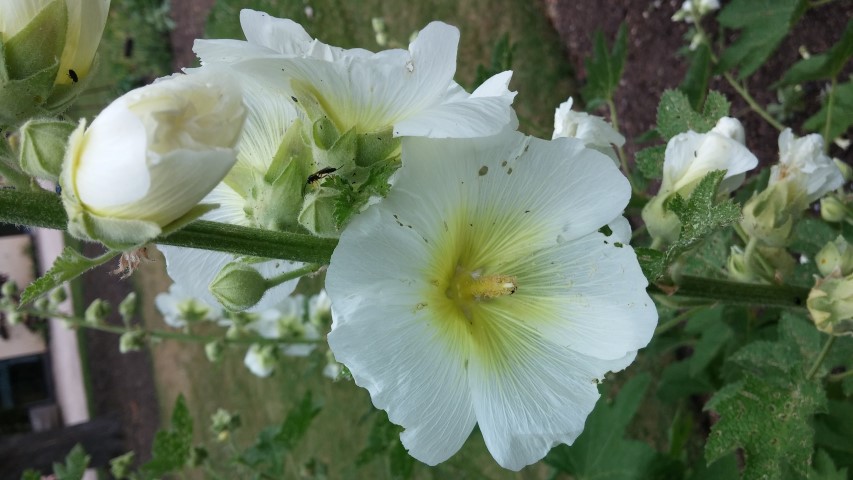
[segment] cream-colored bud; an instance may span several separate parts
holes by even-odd
[[[203,71],[197,74],[172,76],[128,93],[113,102],[84,130],[84,123],[71,135],[62,173],[63,200],[69,216],[69,231],[77,237],[98,240],[112,248],[123,249],[149,242],[173,222],[184,221],[201,199],[222,180],[236,160],[235,146],[246,114],[241,95],[235,84],[222,72]]]
[[[833,275],[824,279],[819,279],[814,287],[810,292],[807,302],[807,307],[818,330],[822,331],[831,335],[853,335],[853,276],[843,277],[839,275]]]
[[[815,258],[816,265],[821,274],[826,277],[837,271],[843,276],[850,275],[853,271],[853,249],[842,236],[838,236],[835,240],[826,244],[818,253]]]
[[[820,208],[821,216],[825,221],[833,223],[839,223],[844,221],[848,217],[849,209],[839,197],[834,195],[830,195],[820,199]]]

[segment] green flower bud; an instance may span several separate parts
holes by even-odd
[[[820,199],[820,207],[821,217],[826,221],[832,223],[839,223],[844,221],[848,217],[849,209],[839,197],[835,195],[830,195]]]
[[[743,218],[740,224],[751,237],[756,237],[762,244],[773,247],[786,247],[790,241],[794,225],[807,205],[803,196],[799,194],[793,182],[779,182],[769,187],[746,202],[743,211]]]
[[[826,244],[818,253],[815,258],[816,265],[821,274],[826,277],[830,275],[837,270],[841,276],[847,276],[853,273],[853,250],[848,243],[842,236],[838,236],[835,240]]]
[[[109,314],[110,310],[109,303],[101,299],[95,299],[86,309],[84,317],[86,322],[93,325],[97,325],[103,322]]]
[[[9,298],[17,296],[19,291],[17,284],[14,280],[7,280],[0,288],[0,294],[5,297],[9,297]]]
[[[217,340],[205,344],[205,354],[208,360],[213,363],[218,363],[222,358],[224,350],[224,344],[221,340]]]
[[[757,278],[753,269],[747,261],[744,252],[740,247],[732,246],[730,254],[727,263],[728,277],[733,280],[746,283],[754,282]]]
[[[833,335],[853,335],[853,276],[842,277],[834,275],[824,279],[819,279],[816,285],[810,292],[807,302],[807,307],[818,330]]]
[[[50,300],[46,297],[43,296],[36,299],[33,304],[35,309],[41,312],[48,312],[50,309]]]
[[[681,225],[677,216],[666,209],[664,204],[668,197],[659,195],[651,199],[642,210],[642,218],[652,238],[659,239],[665,243],[671,243],[678,239],[680,232]]]
[[[843,161],[837,158],[833,158],[833,161],[838,168],[841,172],[845,182],[847,182],[853,179],[853,169],[850,165]]]
[[[6,320],[10,325],[16,325],[21,323],[25,320],[25,315],[21,312],[13,308],[4,312]]]
[[[125,321],[129,321],[135,315],[137,307],[137,296],[135,292],[130,292],[125,298],[119,305],[118,310],[120,314]]]
[[[117,479],[122,480],[128,478],[132,470],[132,469],[135,452],[131,451],[110,460],[110,474]]]
[[[121,353],[126,353],[140,350],[145,346],[146,334],[144,331],[136,330],[130,330],[121,335],[120,339],[119,348]]]
[[[19,162],[23,171],[33,176],[53,181],[57,181],[61,172],[67,142],[70,135],[76,127],[74,123],[45,119],[43,120],[31,120],[24,124],[19,131],[20,141]]]
[[[51,304],[55,306],[60,304],[67,299],[67,293],[64,286],[60,286],[52,290],[49,296],[49,300]]]
[[[229,412],[221,408],[219,408],[211,417],[211,429],[215,434],[219,434],[223,432],[232,432],[237,430],[241,425],[241,419],[239,414]]]
[[[226,309],[233,311],[240,311],[245,310],[257,304],[269,288],[267,280],[256,270],[250,266],[240,263],[229,263],[221,270],[210,284],[209,290]]]

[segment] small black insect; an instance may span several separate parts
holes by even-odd
[[[62,190],[61,186],[58,184],[56,184],[55,187],[55,192],[57,195],[61,194]]]
[[[307,180],[307,184],[311,184],[331,174],[337,170],[337,168],[331,167],[326,167],[310,175]]]
[[[79,81],[78,75],[77,74],[73,69],[69,69],[68,71],[68,75],[73,82],[76,83]]]

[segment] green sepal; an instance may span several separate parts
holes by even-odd
[[[73,236],[79,239],[99,242],[114,250],[126,251],[135,249],[149,242],[161,234],[162,230],[156,223],[142,220],[132,220],[101,217],[85,211],[81,208],[72,214],[66,205],[66,209],[69,213],[68,232]]]
[[[66,2],[62,0],[55,0],[43,8],[29,23],[13,37],[7,40],[4,55],[6,72],[14,79],[22,79],[32,76],[57,62],[57,59],[61,58],[65,43],[68,19]]]
[[[326,115],[316,120],[312,125],[312,140],[317,147],[323,150],[327,150],[331,149],[341,136],[335,125]]]
[[[42,106],[51,94],[54,84],[58,67],[58,61],[54,61],[51,65],[27,78],[21,79],[0,79],[0,122],[0,126],[13,127],[20,125],[24,121],[35,116],[43,115],[48,116],[50,112],[45,111]]]
[[[335,215],[338,198],[340,194],[338,190],[323,186],[318,189],[310,191],[305,195],[303,206],[298,218],[300,224],[313,234],[322,237],[337,237],[340,233]]]
[[[357,139],[357,153],[355,158],[355,162],[357,166],[367,167],[383,160],[395,157],[399,157],[401,153],[401,142],[399,138],[393,137],[392,129],[390,128],[381,132],[371,132],[358,134]]]
[[[61,174],[62,164],[68,139],[77,126],[73,123],[49,119],[32,119],[20,128],[20,148],[18,158],[21,169],[28,174],[56,182]]]

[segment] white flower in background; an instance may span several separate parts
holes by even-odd
[[[77,237],[95,239],[112,248],[126,249],[149,241],[161,233],[162,229],[189,213],[224,177],[236,160],[235,146],[245,115],[241,94],[236,85],[219,71],[201,75],[176,75],[127,93],[106,107],[84,131],[85,122],[71,135],[61,177],[63,200],[69,219],[69,231]]]
[[[323,370],[323,375],[332,380],[335,381],[339,380],[343,371],[343,367],[340,363],[336,361],[333,353],[329,349],[326,353],[326,364]]]
[[[611,160],[574,139],[538,140],[513,132],[501,136],[468,140],[402,139],[403,166],[388,197],[355,217],[343,233],[327,272],[326,287],[333,306],[333,325],[328,341],[336,359],[349,368],[357,384],[369,390],[375,407],[386,410],[391,421],[406,428],[400,439],[413,457],[433,466],[456,453],[477,423],[488,448],[499,464],[515,471],[542,458],[555,444],[574,442],[599,396],[596,384],[607,372],[625,369],[651,338],[657,319],[655,307],[645,290],[647,282],[630,247],[597,231],[610,222],[616,226],[630,196],[630,186]]]
[[[258,318],[247,325],[247,328],[256,332],[264,338],[273,339],[319,340],[320,334],[316,327],[308,321],[310,313],[306,308],[311,303],[302,295],[288,296],[274,307],[261,311],[257,314]],[[309,343],[292,343],[282,345],[281,351],[285,356],[306,356],[312,352],[317,345]]]
[[[599,151],[609,156],[618,165],[620,160],[613,146],[622,147],[625,143],[625,138],[610,125],[604,118],[586,113],[572,110],[573,100],[571,96],[567,101],[562,103],[557,109],[555,113],[553,138],[568,137],[579,138],[588,147]]]
[[[299,116],[291,102],[281,95],[277,95],[243,75],[235,75],[235,79],[241,83],[247,114],[243,130],[237,143],[237,161],[224,180],[206,197],[203,202],[220,205],[217,209],[208,212],[201,218],[210,221],[246,226],[257,226],[245,208],[252,188],[266,174],[281,144],[286,131]],[[207,288],[224,266],[236,260],[238,256],[230,254],[189,248],[157,245],[165,256],[169,276],[193,296],[214,305],[220,305]],[[249,312],[259,312],[275,308],[278,303],[292,292],[298,282],[298,278],[278,285],[268,290],[266,294]],[[303,263],[278,260],[250,264],[266,278],[271,278],[301,267]],[[206,67],[192,71],[192,76],[206,72]]]
[[[213,321],[217,319],[222,315],[222,311],[218,306],[214,307],[202,300],[200,300],[186,294],[179,284],[173,283],[167,292],[161,292],[155,298],[155,305],[166,323],[173,328],[182,328],[186,326],[187,322],[206,321]]]
[[[244,365],[255,375],[262,378],[265,378],[271,375],[275,368],[278,360],[277,353],[275,345],[252,344],[249,348],[244,358]]]
[[[111,0],[6,0],[0,3],[0,39],[5,44],[40,15],[57,15],[46,8],[65,10],[65,25],[52,25],[53,28],[65,28],[65,37],[55,84],[68,84],[75,83],[88,75],[105,26]],[[50,20],[45,19],[45,24],[53,24]],[[63,16],[60,12],[57,19]]]
[[[465,138],[497,134],[509,125],[515,128],[516,120],[510,105],[516,93],[506,90],[512,72],[504,72],[489,79],[470,95],[453,81],[459,32],[456,28],[440,22],[429,23],[406,50],[396,49],[374,53],[361,49],[347,50],[327,45],[310,37],[302,27],[291,20],[279,19],[258,11],[242,10],[240,18],[247,41],[227,40],[197,40],[194,49],[204,65],[220,63],[233,64],[237,70],[247,73],[277,89],[284,89],[307,109],[317,106],[343,133],[354,127],[357,132],[381,132],[393,127],[394,136],[419,136]]]
[[[779,164],[772,166],[768,187],[780,182],[789,181],[794,183],[800,193],[806,197],[807,203],[811,203],[843,185],[844,181],[843,173],[831,158],[824,153],[824,143],[822,137],[817,134],[810,134],[800,138],[795,137],[789,127],[780,134],[778,142],[780,154]]]
[[[684,21],[688,23],[695,23],[705,15],[720,8],[719,0],[685,0],[679,10],[673,15],[672,20],[675,21]]]
[[[662,181],[659,192],[643,209],[642,217],[651,235],[664,241],[671,242],[678,238],[680,225],[676,216],[665,209],[665,202],[673,195],[677,193],[686,198],[707,174],[716,170],[726,170],[726,175],[719,187],[718,193],[725,196],[743,184],[746,172],[758,166],[758,160],[744,145],[745,134],[741,123],[734,118],[722,117],[712,130],[705,134],[689,131],[675,136],[669,140],[665,150]]]

